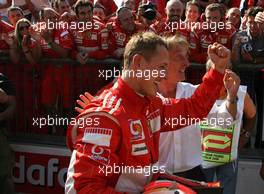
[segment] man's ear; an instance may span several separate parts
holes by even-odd
[[[135,69],[141,68],[143,56],[139,54],[135,54],[132,58],[131,63],[131,68],[137,68]]]

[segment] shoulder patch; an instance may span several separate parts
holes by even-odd
[[[86,129],[85,127],[84,134],[82,140],[85,143],[90,143],[96,145],[109,147],[112,135],[113,130],[112,129],[96,127],[87,127]]]

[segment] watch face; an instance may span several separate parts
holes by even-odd
[[[246,130],[245,135],[248,139],[249,138],[251,134],[247,131]]]

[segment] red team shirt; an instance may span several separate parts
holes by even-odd
[[[74,39],[75,44],[77,48],[78,52],[88,53],[88,57],[100,60],[98,59],[103,59],[107,57],[109,53],[108,38],[109,33],[105,27],[105,25],[97,20],[93,20],[93,28],[88,30],[82,31],[79,30],[81,29],[76,29],[72,30],[72,32]],[[76,57],[77,53],[74,53],[73,57]]]
[[[108,57],[110,52],[109,49],[109,33],[104,24],[96,20],[92,20],[92,29],[81,31],[79,29],[71,30],[74,37],[75,46],[78,50],[73,52],[72,57],[76,59],[78,53],[89,54],[86,56],[90,59],[95,59],[100,60],[104,59]],[[93,94],[103,85],[102,80],[98,79],[99,73],[99,69],[102,68],[102,64],[93,65],[86,64],[84,65],[77,65],[75,68],[75,93],[76,99],[82,92],[88,91]],[[92,84],[86,84],[88,83],[94,83]],[[90,88],[87,86],[92,86]]]
[[[114,52],[118,50],[121,50],[123,52],[126,45],[130,39],[132,35],[133,35],[138,32],[143,31],[143,30],[141,26],[142,25],[136,24],[135,30],[131,32],[128,32],[124,30],[116,19],[114,22],[111,22],[107,24],[107,26],[110,32],[110,43],[112,54],[114,57]]]
[[[72,49],[74,45],[72,35],[68,32],[70,31],[64,30],[54,30],[53,35],[54,39],[53,41],[58,44],[63,48],[68,49]],[[44,57],[51,58],[61,58],[61,57],[57,52],[52,49],[50,45],[43,39],[41,39],[40,42],[41,47]]]

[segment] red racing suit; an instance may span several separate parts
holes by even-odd
[[[203,29],[202,27],[198,27],[194,28],[190,34],[190,56],[191,62],[194,62],[203,64],[206,62],[207,58],[207,54],[208,46],[213,43],[217,42],[225,46],[230,49],[232,49],[232,38],[236,31],[235,27],[230,26],[230,29],[225,28],[220,30],[221,29],[219,29],[214,32],[213,32],[209,29]]]
[[[132,193],[138,193],[143,191],[143,187],[151,181],[151,176],[144,176],[144,173],[129,173],[122,171],[114,171],[113,169],[128,167],[137,168],[137,167],[146,168],[157,162],[159,157],[159,136],[161,132],[178,129],[187,124],[186,122],[173,125],[171,123],[172,120],[183,118],[202,118],[206,117],[215,101],[219,97],[220,90],[223,86],[223,75],[214,70],[210,70],[204,77],[202,83],[191,98],[181,100],[157,97],[150,98],[139,95],[120,78],[118,80],[113,87],[105,91],[85,109],[85,111],[77,117],[76,125],[69,127],[67,135],[68,141],[74,148],[68,170],[68,175],[65,187],[65,193],[87,194]],[[112,172],[106,175],[106,168],[112,167]]]

